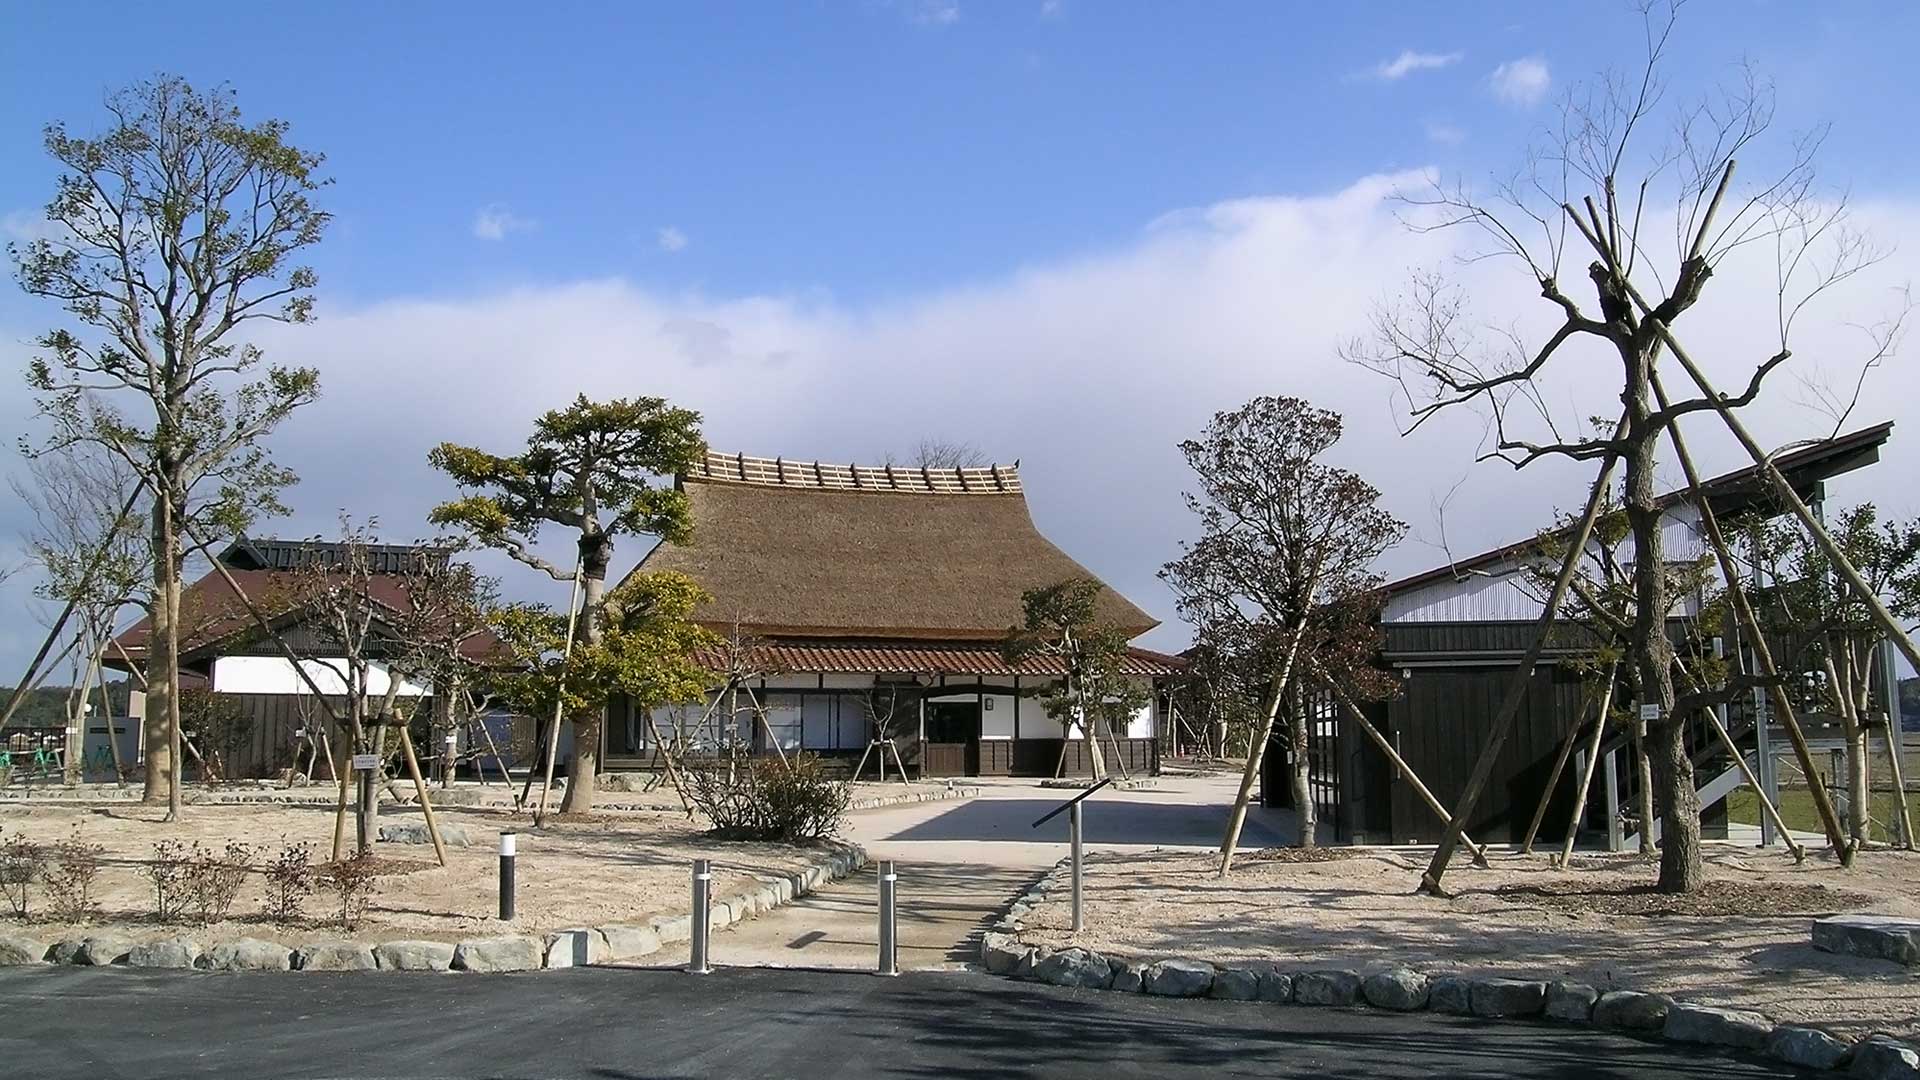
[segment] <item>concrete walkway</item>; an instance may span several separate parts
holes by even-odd
[[[1036,781],[985,779],[978,799],[889,807],[850,815],[846,836],[864,846],[873,860],[895,859],[899,875],[897,916],[900,966],[905,970],[959,968],[976,958],[978,933],[1022,891],[1068,852],[1068,822],[1064,814],[1036,830],[1031,823],[1076,794],[1070,790],[1040,788]],[[871,867],[773,912],[713,936],[712,961],[721,965],[872,969],[877,963],[877,876]],[[1101,790],[1084,804],[1085,841],[1089,850],[1216,849],[1237,787],[1237,775],[1164,776],[1153,789],[1130,791]],[[1250,813],[1241,844],[1250,849],[1292,842],[1292,815],[1255,807]],[[685,964],[687,946],[679,944],[650,958],[654,964]]]

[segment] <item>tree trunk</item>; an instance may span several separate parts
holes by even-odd
[[[1310,780],[1310,734],[1306,710],[1296,690],[1290,687],[1281,699],[1288,718],[1291,786],[1299,828],[1298,848],[1311,849],[1317,847],[1317,808],[1313,799]]]
[[[594,796],[605,705],[598,702],[594,712],[573,717],[573,752],[569,764],[567,785],[560,808],[562,814],[586,813],[590,810]],[[583,592],[577,636],[589,648],[600,645],[604,617],[605,581],[612,555],[611,541],[602,533],[581,538],[579,570]]]
[[[1659,705],[1661,719],[1647,723],[1646,742],[1656,800],[1663,811],[1660,873],[1657,886],[1661,892],[1691,892],[1704,882],[1698,800],[1691,761],[1686,752],[1683,722],[1676,714],[1672,667],[1673,651],[1664,626],[1669,605],[1667,572],[1661,530],[1661,510],[1654,491],[1660,428],[1649,422],[1649,393],[1657,338],[1642,332],[1623,350],[1627,377],[1623,399],[1629,417],[1623,479],[1625,510],[1633,536],[1634,622],[1629,646],[1639,673],[1640,703]],[[1650,835],[1651,820],[1643,823],[1642,833]]]
[[[179,675],[178,658],[181,589],[178,558],[179,540],[175,526],[172,500],[164,496],[154,499],[152,538],[153,547],[151,629],[148,641],[145,734],[144,802],[150,804],[169,803],[170,813],[177,813],[176,779]]]

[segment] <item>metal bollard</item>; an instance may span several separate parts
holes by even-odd
[[[1082,808],[1080,802],[1074,802],[1070,809],[1071,887],[1071,915],[1073,932],[1078,933],[1083,929],[1082,904]]]
[[[708,945],[710,929],[710,905],[711,875],[710,860],[697,858],[693,863],[692,884],[692,901],[689,973],[703,975],[711,973],[708,958]]]
[[[515,870],[517,834],[513,829],[501,832],[499,839],[499,919],[505,921],[515,918]]]
[[[878,973],[884,975],[898,975],[896,904],[896,892],[897,874],[893,860],[882,860],[879,865],[879,880]]]

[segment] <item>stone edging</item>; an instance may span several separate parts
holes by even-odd
[[[907,804],[977,798],[981,789],[976,786],[950,786],[943,788],[935,788],[929,791],[911,791],[852,800],[848,805],[847,812],[856,812]]]
[[[454,943],[421,940],[359,941],[342,938],[319,940],[293,947],[246,936],[205,945],[188,935],[138,943],[123,934],[106,931],[47,944],[25,935],[0,934],[0,966],[55,964],[144,967],[222,971],[259,970],[359,971],[408,970],[492,972],[525,971],[637,960],[691,936],[691,915],[658,915],[644,921],[556,931],[540,935],[481,936]],[[835,844],[832,851],[787,875],[761,875],[758,888],[711,902],[709,926],[720,930],[777,907],[864,867],[868,857],[859,845]]]
[[[1108,788],[1117,791],[1148,790],[1158,788],[1158,779],[1153,777],[1137,777],[1112,780]],[[1040,781],[1038,787],[1045,789],[1085,790],[1093,785],[1093,780],[1081,778],[1048,778]]]
[[[1068,889],[1069,863],[1065,858],[1019,897],[981,937],[980,964],[989,973],[1071,987],[1151,994],[1313,1006],[1366,1006],[1399,1012],[1423,1010],[1496,1019],[1537,1019],[1598,1027],[1646,1037],[1760,1053],[1791,1064],[1818,1069],[1849,1067],[1850,1075],[1882,1080],[1920,1077],[1920,1049],[1885,1035],[1871,1035],[1849,1044],[1815,1027],[1775,1023],[1762,1013],[1692,1004],[1663,994],[1621,990],[1601,991],[1581,983],[1475,976],[1457,971],[1424,974],[1401,967],[1367,974],[1339,969],[1289,971],[1272,964],[1173,959],[1144,964],[1073,947],[1056,951],[1020,942],[1024,917],[1054,889]]]

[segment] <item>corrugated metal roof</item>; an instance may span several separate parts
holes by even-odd
[[[1889,421],[1788,451],[1773,458],[1773,465],[1797,488],[1811,489],[1812,484],[1872,462],[1895,424]],[[1537,535],[1463,559],[1395,580],[1383,587],[1390,596],[1437,581],[1461,579],[1469,572],[1533,551],[1540,544]],[[1716,512],[1724,515],[1731,507],[1720,506],[1721,500],[1770,499],[1773,489],[1758,465],[1750,465],[1702,481],[1702,488],[1714,503]],[[1681,488],[1660,496],[1657,503],[1663,511],[1693,501],[1691,488]]]
[[[768,671],[790,673],[1005,676],[1010,675],[1063,675],[1065,666],[1055,657],[1037,657],[1017,666],[1006,663],[996,646],[948,645],[879,642],[863,643],[778,643],[759,644],[753,656],[754,664]],[[1174,674],[1186,666],[1179,658],[1139,648],[1130,648],[1122,670],[1127,675],[1148,676]]]

